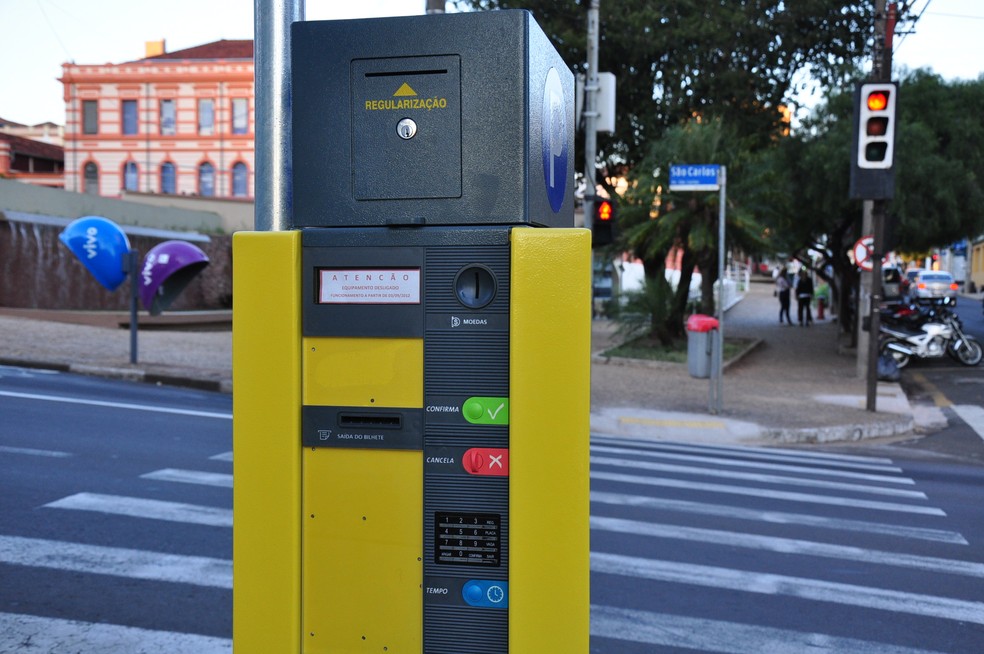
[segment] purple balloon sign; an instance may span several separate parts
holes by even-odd
[[[157,315],[167,308],[194,277],[209,264],[209,259],[202,250],[189,242],[173,240],[161,243],[150,250],[147,254],[140,272],[140,294],[143,305],[151,315]]]

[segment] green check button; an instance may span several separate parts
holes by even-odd
[[[466,400],[462,406],[462,414],[469,423],[484,425],[509,425],[509,401],[507,397],[471,397]]]

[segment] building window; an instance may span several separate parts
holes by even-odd
[[[138,133],[138,123],[137,100],[122,100],[122,133],[125,135],[134,135]]]
[[[98,101],[94,100],[85,100],[82,102],[83,114],[83,134],[98,134]]]
[[[160,135],[176,135],[175,101],[173,99],[164,99],[160,101]]]
[[[215,195],[215,171],[214,166],[210,163],[206,162],[199,165],[199,195],[210,197]]]
[[[248,134],[248,100],[245,98],[234,98],[232,101],[232,134]]]
[[[123,173],[123,187],[125,191],[138,191],[138,169],[136,163],[132,161],[125,162]]]
[[[165,194],[176,194],[176,183],[175,168],[174,163],[166,162],[161,165],[160,174],[160,184],[161,192]]]
[[[198,132],[202,135],[210,135],[214,134],[214,99],[200,99],[198,103]]]
[[[239,162],[232,167],[232,195],[235,197],[246,197],[248,194],[248,170],[245,163]]]
[[[98,169],[95,163],[91,162],[84,165],[84,191],[86,194],[99,195],[99,180]]]

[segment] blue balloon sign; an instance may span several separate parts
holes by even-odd
[[[58,237],[86,267],[99,283],[108,290],[113,291],[125,280],[124,262],[130,247],[128,239],[118,225],[108,219],[97,216],[84,216],[70,223]]]

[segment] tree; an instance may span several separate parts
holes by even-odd
[[[706,238],[710,215],[717,215],[711,200],[661,198],[665,185],[651,184],[648,176],[664,171],[672,159],[654,159],[671,153],[658,144],[676,129],[685,138],[691,125],[718,125],[729,134],[729,160],[702,159],[693,163],[724,163],[729,166],[729,191],[743,183],[748,190],[742,203],[735,201],[736,216],[750,217],[758,206],[781,207],[783,201],[742,181],[742,175],[773,175],[778,161],[769,154],[788,129],[784,109],[799,80],[811,77],[823,84],[834,86],[847,78],[863,58],[872,35],[874,6],[869,0],[801,0],[793,4],[779,0],[620,0],[616,5],[606,0],[600,13],[599,69],[615,72],[618,82],[615,135],[599,139],[599,158],[608,171],[628,171],[635,183],[632,200],[635,210],[622,205],[620,223],[627,245],[643,259],[649,283],[654,286],[664,265],[666,247],[676,245],[682,249],[686,276],[696,264],[709,285],[716,277],[716,239]],[[565,59],[577,71],[585,70],[587,0],[460,0],[455,4],[478,9],[528,8]],[[666,316],[653,315],[653,334],[664,340],[683,332],[679,293]],[[729,242],[761,246],[763,233],[757,221],[729,219]],[[702,293],[705,306],[710,293],[706,287]],[[657,217],[655,225],[648,223],[651,212]],[[899,19],[906,20],[905,7]]]
[[[899,81],[897,144],[895,158],[896,180],[895,198],[888,205],[889,220],[894,221],[895,249],[904,252],[920,252],[984,233],[984,127],[973,109],[984,103],[984,76],[976,81],[946,82],[927,71],[919,70],[905,74]],[[858,282],[857,269],[846,255],[851,246],[861,235],[861,201],[848,199],[847,185],[850,165],[853,84],[832,92],[826,102],[818,106],[799,131],[780,143],[779,155],[789,175],[788,193],[794,210],[770,226],[783,236],[790,252],[812,249],[822,252],[835,272],[831,286],[843,300],[850,297]],[[839,315],[845,318],[851,315],[851,307],[842,301]],[[850,329],[851,320],[842,319],[843,328]]]

